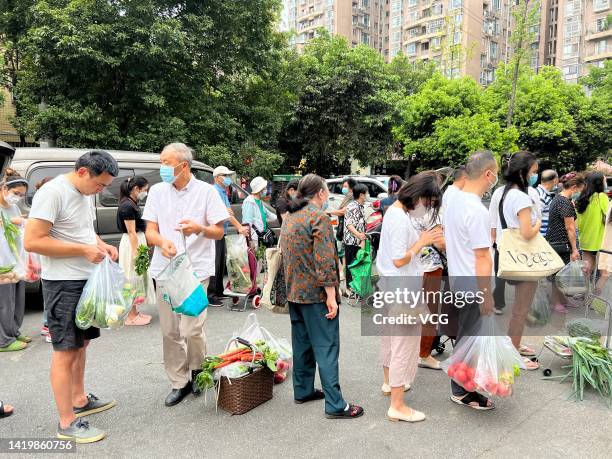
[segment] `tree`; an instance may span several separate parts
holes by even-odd
[[[506,121],[506,126],[512,126],[516,99],[516,93],[520,70],[522,65],[528,60],[530,51],[528,46],[533,40],[534,33],[532,28],[538,25],[540,18],[540,14],[539,10],[540,4],[538,0],[519,0],[512,12],[514,25],[510,39],[512,46],[512,63],[513,67],[512,80],[512,85]]]
[[[257,149],[271,153],[279,163],[281,158],[275,150],[283,113],[275,114],[274,107],[282,106],[285,90],[271,80],[277,77],[277,60],[285,45],[284,38],[275,32],[274,27],[279,7],[278,0],[254,0],[247,2],[208,1],[116,0],[111,2],[92,0],[36,2],[32,9],[33,23],[27,34],[27,54],[16,91],[27,107],[17,120],[34,136],[47,135],[56,139],[59,145],[114,148],[158,151],[168,142],[179,140],[186,142],[199,152],[209,151],[211,146],[219,146],[232,153],[231,159],[247,158]],[[247,171],[250,166],[233,162],[234,167]],[[45,101],[46,111],[39,110],[40,101]]]
[[[474,80],[468,77],[450,80],[443,77],[439,72],[424,84],[419,92],[405,98],[400,105],[402,121],[393,129],[397,139],[403,143],[405,156],[416,159],[417,169],[426,169],[462,163],[470,152],[479,149],[489,149],[498,152],[514,149],[517,135],[514,129],[505,130],[485,112],[482,96],[483,90]]]
[[[355,159],[364,165],[373,165],[386,159],[393,145],[389,114],[393,109],[387,96],[381,91],[393,89],[382,56],[370,47],[361,46],[351,49],[343,37],[331,37],[323,31],[320,36],[309,43],[299,61],[303,84],[298,93],[299,97],[281,136],[281,144],[287,156],[287,167],[297,168],[304,160],[305,170],[327,175],[348,172],[350,159]]]

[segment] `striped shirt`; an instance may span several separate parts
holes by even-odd
[[[536,189],[538,194],[541,205],[542,217],[542,224],[540,229],[540,233],[545,236],[547,232],[548,228],[550,205],[556,194],[552,192],[547,191],[541,184]]]

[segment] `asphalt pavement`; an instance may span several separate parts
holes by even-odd
[[[103,397],[113,397],[118,401],[115,408],[88,418],[91,424],[107,431],[108,437],[99,443],[77,446],[77,457],[170,457],[174,458],[201,457],[243,458],[248,457],[333,457],[383,458],[398,457],[492,458],[507,457],[533,458],[552,457],[609,458],[612,450],[612,410],[592,391],[582,403],[568,400],[571,385],[541,380],[541,371],[525,372],[517,381],[514,396],[497,401],[497,409],[487,412],[478,412],[449,402],[449,380],[442,371],[419,369],[413,389],[406,394],[407,403],[428,415],[426,421],[416,424],[389,422],[386,417],[388,399],[381,394],[382,372],[379,360],[379,337],[361,337],[359,310],[343,304],[340,311],[341,335],[341,386],[345,398],[364,407],[366,415],[356,420],[326,420],[323,415],[323,402],[294,405],[291,378],[274,387],[274,399],[241,416],[232,416],[220,410],[216,412],[213,392],[196,399],[190,396],[177,406],[168,408],[162,403],[170,388],[162,365],[161,334],[157,314],[151,306],[144,309],[155,316],[152,325],[104,332],[90,347],[86,376],[87,390]],[[53,438],[57,420],[48,377],[51,348],[39,335],[41,312],[34,309],[26,314],[23,331],[33,336],[34,341],[24,352],[0,354],[0,398],[16,407],[15,416],[0,420],[0,438]],[[206,328],[209,354],[221,352],[232,332],[239,329],[249,313],[231,312],[224,308],[210,308]],[[280,337],[290,337],[289,316],[262,309],[256,312],[261,324]],[[556,359],[552,365],[553,372],[560,375],[562,360]],[[533,338],[529,343],[538,345],[541,339]],[[0,452],[0,457],[17,457]]]

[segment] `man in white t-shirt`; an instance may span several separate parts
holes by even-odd
[[[25,232],[24,243],[26,251],[42,254],[42,287],[45,306],[48,312],[48,325],[53,347],[51,366],[51,384],[59,415],[57,438],[72,440],[78,443],[89,443],[98,441],[105,437],[105,433],[79,418],[112,408],[117,403],[113,400],[105,401],[85,392],[84,381],[86,350],[90,340],[100,337],[100,329],[93,327],[82,330],[75,325],[76,308],[84,288],[95,267],[108,255],[115,261],[118,256],[117,249],[103,242],[96,234],[94,228],[95,210],[91,197],[110,185],[119,172],[117,163],[108,152],[96,150],[86,153],[76,161],[74,171],[57,177],[47,183],[35,194]]]
[[[499,261],[499,253],[497,249],[497,243],[498,239],[501,234],[501,220],[499,216],[499,205],[505,189],[505,185],[497,188],[492,195],[489,207],[491,226],[491,236],[494,243],[494,272],[497,273]],[[494,312],[499,315],[503,314],[503,311],[506,306],[505,299],[506,280],[501,278],[495,277],[495,286],[493,294],[495,305]],[[542,214],[542,208],[538,193],[533,187],[527,187],[528,195],[531,200],[532,212],[532,218],[540,218]],[[522,195],[521,198],[526,199]],[[507,200],[512,198],[505,198]]]
[[[475,288],[484,293],[484,300],[481,305],[476,302],[468,303],[458,310],[458,323],[456,339],[456,346],[466,334],[472,331],[481,314],[488,315],[493,312],[493,300],[490,292],[493,261],[491,254],[491,246],[489,214],[481,200],[483,195],[497,183],[498,164],[490,150],[473,153],[466,164],[466,183],[455,199],[461,199],[461,205],[448,206],[444,221],[444,228],[449,276],[454,290]],[[451,380],[451,401],[475,409],[486,410],[494,408],[492,402],[478,392],[469,392]]]
[[[149,271],[155,280],[178,252],[187,251],[196,275],[206,291],[208,279],[215,274],[215,241],[224,237],[224,222],[230,217],[227,209],[214,187],[195,178],[191,173],[192,151],[183,143],[173,143],[164,148],[160,157],[161,164],[160,171],[162,182],[154,185],[150,188],[142,218],[147,221],[146,237],[149,244],[155,247]],[[163,351],[165,370],[173,388],[165,401],[166,407],[180,403],[188,393],[201,394],[195,383],[206,352],[206,343],[203,328],[207,311],[205,310],[197,317],[175,314],[158,292],[157,299],[163,339]]]

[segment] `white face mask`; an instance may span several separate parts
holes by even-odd
[[[16,205],[20,202],[22,198],[19,196],[12,193],[8,193],[5,197],[5,201],[10,205]]]
[[[418,203],[414,209],[409,211],[409,213],[412,218],[416,218],[419,219],[425,217],[427,214],[427,207],[425,206],[421,203]]]
[[[137,194],[137,200],[143,200],[147,197],[148,193],[147,191],[142,191]]]

